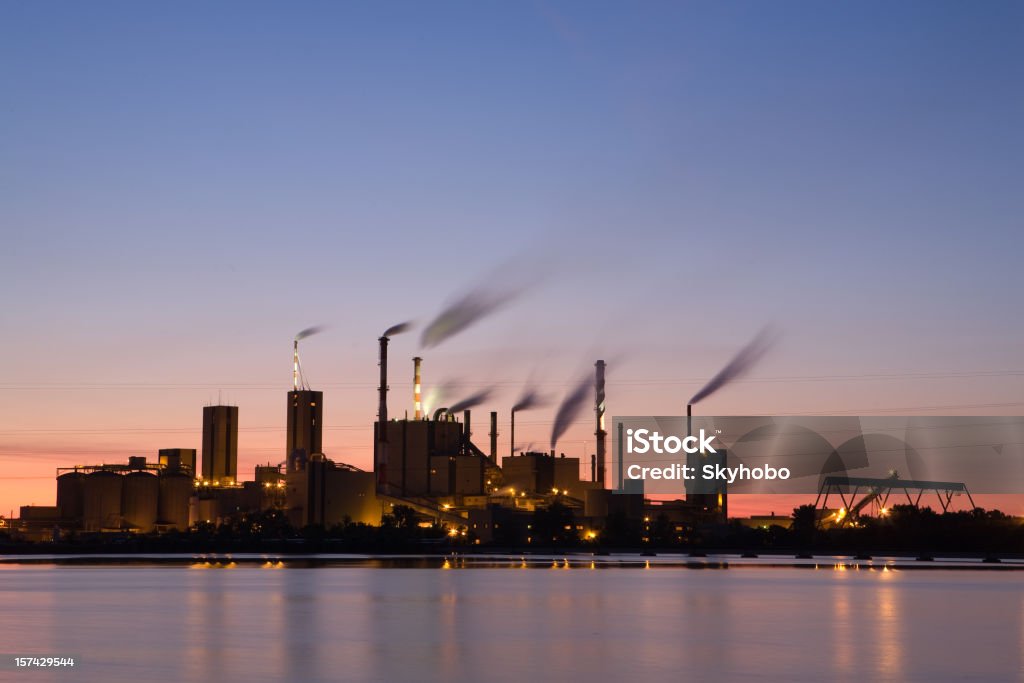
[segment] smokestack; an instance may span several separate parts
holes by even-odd
[[[387,484],[388,444],[387,430],[388,426],[387,393],[388,389],[387,380],[387,354],[389,338],[382,335],[379,339],[379,361],[380,375],[378,421],[378,442],[376,470],[378,477],[378,490],[386,493]]]
[[[293,343],[293,390],[298,392],[299,386],[299,379],[298,338],[296,338]]]
[[[595,364],[595,391],[596,447],[597,481],[604,489],[605,481],[606,459],[605,404],[605,361],[599,359]]]
[[[471,411],[467,409],[463,411],[464,432],[463,441],[463,451],[468,453],[470,449],[469,448],[471,433]]]
[[[413,382],[414,402],[414,419],[418,421],[422,418],[421,385],[421,371],[422,357],[413,357],[414,367],[414,378]]]
[[[516,412],[514,408],[511,412],[510,437],[510,456],[514,457],[515,453],[515,418]]]
[[[596,478],[596,456],[592,453],[590,457],[591,461],[591,473],[590,480],[595,482]]]
[[[498,437],[497,424],[497,411],[490,411],[490,446],[489,450],[490,458],[495,466],[498,464],[497,453],[497,441]]]
[[[686,436],[692,435],[692,404],[688,402],[686,413],[687,413],[686,424]],[[688,501],[692,501],[697,500],[695,495],[692,489],[694,485],[690,482],[686,482],[685,486],[686,492],[686,497]],[[695,454],[687,454],[687,464],[695,468],[700,464]]]

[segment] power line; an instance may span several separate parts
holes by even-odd
[[[985,377],[1024,377],[1024,370],[1018,369],[998,370],[880,373],[869,373],[751,377],[732,381],[739,384],[861,381],[949,379],[961,379]],[[278,382],[265,382],[247,383],[241,382],[205,383],[141,382],[106,383],[90,382],[65,382],[43,383],[34,382],[30,384],[18,383],[0,383],[0,391],[51,390],[173,389],[199,389],[281,390],[286,387]],[[699,384],[707,381],[706,377],[691,378],[609,379],[607,385],[612,386],[662,386]],[[446,387],[464,387],[499,386],[520,387],[524,384],[521,379],[509,380],[481,381],[453,381],[444,383]],[[377,387],[377,382],[328,382],[317,385],[324,388],[342,388],[363,389]],[[537,382],[536,386],[567,387],[574,385],[572,381]],[[397,387],[413,386],[411,382],[400,382],[393,385]]]

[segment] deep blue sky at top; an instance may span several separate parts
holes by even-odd
[[[321,379],[372,373],[373,338],[387,325],[405,317],[429,318],[451,294],[502,264],[561,272],[526,300],[436,351],[486,368],[495,351],[516,349],[514,377],[527,374],[533,353],[570,359],[596,348],[635,359],[637,373],[686,377],[705,376],[764,322],[779,324],[786,340],[775,359],[777,373],[1022,368],[1020,311],[1024,140],[1024,5],[1012,2],[782,3],[323,2],[275,3],[4,2],[0,7],[0,281],[3,285],[3,356],[12,360],[7,381],[82,381],[282,379],[289,366],[276,357],[295,330],[318,321],[333,324],[334,348],[363,349],[354,361],[321,361]]]

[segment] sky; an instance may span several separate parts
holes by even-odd
[[[334,460],[371,468],[378,334],[401,319],[425,323],[472,287],[530,286],[495,314],[432,349],[420,348],[418,331],[392,340],[390,415],[411,411],[411,357],[423,355],[425,391],[448,385],[455,394],[496,387],[482,411],[499,410],[506,451],[508,408],[532,380],[554,403],[519,417],[518,445],[548,448],[555,404],[600,357],[608,360],[608,415],[679,414],[692,394],[766,324],[778,331],[778,342],[744,380],[727,386],[701,404],[706,414],[1020,414],[1024,404],[1024,325],[1020,311],[1024,154],[1024,6],[1014,2],[678,3],[526,2],[516,3],[3,3],[0,13],[0,515],[26,504],[54,504],[56,467],[154,455],[160,447],[199,447],[202,406],[222,401],[240,406],[240,476],[250,478],[254,464],[284,460],[285,396],[291,382],[291,340],[298,330],[319,323],[328,329],[302,342],[303,366],[312,386],[325,392],[324,451]],[[594,451],[592,412],[585,409],[556,447],[570,456]],[[770,503],[731,503],[732,513],[762,511]],[[1004,501],[1004,509],[1024,515],[1024,502]]]

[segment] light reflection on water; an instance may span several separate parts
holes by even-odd
[[[23,566],[0,573],[2,653],[74,654],[82,660],[74,671],[32,672],[32,681],[108,680],[157,681],[497,680],[608,679],[779,680],[1019,680],[1022,670],[1024,575],[1018,572],[945,571],[870,571],[825,564],[819,571],[791,568],[736,568],[712,572],[671,568],[590,570],[591,561],[571,565],[557,557],[544,566],[561,571],[399,569],[395,568],[292,568],[271,572],[279,563],[194,562],[192,566],[232,571],[192,571],[183,567]]]

